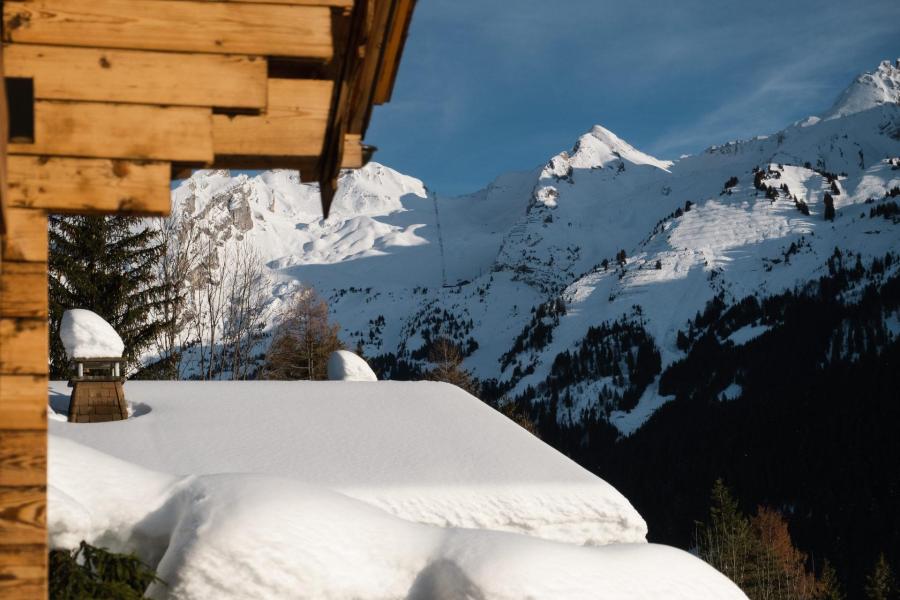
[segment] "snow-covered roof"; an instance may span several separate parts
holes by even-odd
[[[153,597],[169,594],[181,598],[313,597],[318,598],[524,598],[745,598],[733,584],[706,564],[679,550],[643,543],[646,525],[627,500],[612,487],[465,392],[446,384],[430,382],[132,382],[126,384],[137,415],[126,421],[83,427],[52,420],[49,460],[49,532],[52,546],[70,547],[83,538],[119,550],[137,551],[169,585],[150,591]],[[67,392],[63,382],[51,383],[51,402],[58,405]]]
[[[572,543],[644,542],[647,525],[620,492],[477,399],[454,386],[435,382],[158,382],[130,381],[125,384],[126,396],[141,416],[109,426],[82,428],[53,420],[49,430],[143,467],[166,473],[193,474],[245,472],[284,477],[326,487],[375,505],[399,517],[432,524],[493,528],[521,532]],[[65,382],[51,385],[51,398],[69,396]]]

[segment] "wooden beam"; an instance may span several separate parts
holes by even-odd
[[[10,236],[5,236],[2,242],[2,251],[3,261],[47,261],[48,253],[47,217],[44,212],[36,210],[9,208],[7,213],[8,223],[8,231],[16,233]]]
[[[0,422],[5,431],[14,430],[35,430],[47,428],[47,412],[45,399],[48,392],[48,379],[46,375],[10,375],[0,374]]]
[[[331,114],[322,153],[319,178],[323,214],[327,218],[332,200],[336,192],[338,175],[343,162],[345,134],[364,134],[370,112],[374,85],[381,60],[385,36],[395,0],[384,0],[377,3],[358,3],[346,25],[346,34],[335,50],[341,58],[342,66],[332,100]]]
[[[6,173],[6,166],[7,142],[9,137],[8,126],[8,114],[6,94],[4,89],[2,94],[0,94],[0,245],[6,232],[7,218]],[[2,48],[0,48],[0,80],[5,81],[4,76],[4,64],[5,56]],[[0,269],[2,269],[2,256],[0,256]]]
[[[330,8],[318,6],[172,0],[7,0],[4,4],[4,41],[53,45],[257,55],[305,57],[329,60],[332,55]]]
[[[38,486],[46,484],[47,454],[47,442],[46,431],[41,430],[27,431],[13,431],[3,430],[0,442],[0,486]]]
[[[387,46],[387,38],[391,25],[391,19],[397,4],[399,0],[385,0],[375,4],[373,13],[370,18],[370,25],[365,40],[364,60],[355,74],[350,87],[350,101],[347,107],[349,119],[346,132],[364,134],[371,114],[375,90],[382,67]]]
[[[0,373],[7,374],[28,374],[45,375],[48,370],[48,327],[46,318],[42,319],[8,318],[0,316]]]
[[[0,546],[42,544],[46,544],[46,490],[42,485],[27,487],[0,487],[0,541]]]
[[[373,100],[374,104],[383,104],[390,100],[399,67],[403,49],[411,22],[416,0],[397,0],[396,6],[390,24],[384,49],[381,67],[376,84]]]
[[[213,115],[213,147],[216,155],[318,156],[321,152],[328,121],[333,82],[324,80],[269,79],[268,108],[265,114],[259,116],[229,115]]]
[[[304,183],[317,181],[316,176],[319,156],[289,156],[233,155],[217,155],[213,164],[210,168],[221,169],[247,169],[260,170],[283,169],[298,170],[301,175],[301,179]]]
[[[250,56],[116,50],[23,44],[9,44],[4,47],[8,76],[33,78],[35,99],[94,101],[257,109],[266,107],[267,66],[265,58]]]
[[[47,288],[48,284],[47,263],[43,261],[35,262],[16,262],[5,260],[0,275],[0,315],[5,317],[28,318],[46,318],[48,313],[48,299]]]
[[[344,141],[341,169],[360,168],[365,165],[365,161],[362,141],[360,134],[344,134]]]
[[[47,596],[47,569],[48,557],[46,545],[42,544],[8,546],[0,544],[0,598],[6,598],[20,600],[45,600]]]
[[[54,213],[103,214],[114,213],[121,214],[164,215],[170,212],[171,198],[169,186],[171,167],[169,162],[141,162],[106,159],[84,159],[64,157],[46,157],[9,155],[9,206],[21,208],[37,208]]]
[[[35,102],[35,137],[33,143],[10,143],[8,149],[11,154],[45,155],[160,160],[209,163],[213,158],[211,109],[190,107],[163,107],[146,105],[87,102],[68,102],[43,100]]]
[[[355,0],[208,0],[206,1],[225,2],[260,3],[292,5],[301,6],[321,6],[341,8],[351,8]]]

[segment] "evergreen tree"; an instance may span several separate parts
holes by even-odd
[[[59,329],[63,312],[73,308],[85,308],[93,311],[108,321],[121,337],[125,346],[125,357],[128,371],[138,366],[138,357],[170,323],[157,316],[166,295],[166,285],[159,283],[155,276],[155,268],[165,249],[158,239],[158,231],[146,226],[137,217],[105,216],[51,216],[49,229],[50,377],[65,378],[69,376],[69,362],[59,337]]]
[[[826,192],[824,196],[824,216],[825,220],[833,221],[835,217],[835,213],[834,202],[832,195],[830,193]]]
[[[697,529],[696,541],[699,557],[728,577],[743,589],[749,581],[751,576],[750,559],[753,549],[752,533],[749,521],[740,510],[734,497],[722,480],[717,479],[712,489],[711,506],[707,522],[699,525]]]
[[[892,600],[894,597],[894,581],[891,569],[883,553],[880,555],[872,572],[867,578],[865,587],[866,597],[869,600]]]
[[[153,570],[133,554],[115,554],[103,548],[92,546],[83,541],[76,550],[57,549],[49,552],[48,571],[49,597],[55,600],[141,600],[148,587],[153,583],[166,584],[158,578]]]
[[[819,582],[819,592],[815,600],[844,600],[844,596],[834,568],[826,558],[823,567]]]

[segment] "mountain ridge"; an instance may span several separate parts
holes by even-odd
[[[886,90],[899,69],[885,62],[873,73],[862,74],[834,104],[840,114],[790,126],[777,133],[708,148],[699,154],[665,162],[642,152],[598,124],[579,138],[572,150],[554,155],[543,167],[502,175],[483,190],[457,197],[440,197],[418,180],[376,163],[343,175],[330,219],[319,217],[316,185],[300,184],[296,174],[283,171],[233,177],[218,171],[200,171],[173,191],[175,214],[194,219],[214,246],[224,248],[246,239],[262,255],[272,281],[272,312],[302,283],[312,285],[328,299],[346,343],[376,358],[384,376],[416,376],[430,342],[441,335],[451,337],[467,351],[464,365],[483,381],[495,380],[494,395],[545,401],[554,361],[584,345],[586,331],[612,323],[638,324],[643,333],[630,341],[649,339],[659,357],[661,371],[684,355],[677,345],[678,332],[715,296],[733,301],[750,294],[774,294],[818,277],[835,246],[853,247],[865,257],[881,255],[900,240],[894,224],[874,227],[861,205],[881,201],[900,181],[900,105],[858,90]],[[563,422],[577,422],[585,411],[601,413],[625,435],[637,430],[667,398],[658,393],[658,373],[636,386],[624,357],[615,374],[584,378],[552,393],[569,399],[556,415]],[[539,308],[561,299],[566,314],[550,314]],[[551,340],[528,341],[536,329],[547,329]],[[825,220],[826,192],[837,218]],[[636,357],[637,346],[615,350]]]

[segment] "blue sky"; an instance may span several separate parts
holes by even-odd
[[[753,2],[729,0],[635,0],[419,0],[391,103],[376,108],[365,140],[379,147],[375,160],[421,179],[439,193],[458,194],[479,189],[503,172],[532,168],[571,144],[598,122],[638,148],[664,159],[698,152],[709,145],[777,130],[802,117],[823,112],[858,73],[875,68],[880,60],[900,57],[900,0],[758,0]]]

